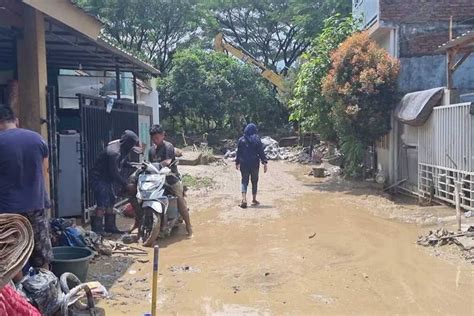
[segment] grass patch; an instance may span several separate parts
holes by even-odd
[[[188,188],[195,189],[211,188],[214,186],[215,182],[212,178],[208,177],[196,177],[189,174],[183,174],[182,179],[183,185],[187,186]]]

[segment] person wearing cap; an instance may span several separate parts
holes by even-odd
[[[123,233],[116,227],[116,216],[114,211],[114,207],[116,198],[114,190],[114,185],[118,185],[122,190],[126,188],[127,180],[121,173],[122,169],[129,165],[128,158],[129,154],[133,151],[138,154],[142,153],[139,138],[134,131],[126,130],[119,140],[111,141],[103,151],[98,156],[90,173],[90,183],[93,189],[96,201],[96,206],[95,213],[91,218],[91,227],[94,232],[100,234],[109,233],[116,234]]]

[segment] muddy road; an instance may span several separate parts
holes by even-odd
[[[426,232],[427,228],[392,218],[417,222],[435,217],[446,211],[426,208],[422,210],[412,206],[400,206],[364,189],[355,190],[346,184],[319,183],[314,179],[294,176],[305,173],[304,167],[282,163],[272,163],[268,174],[261,176],[261,207],[244,209],[239,209],[239,175],[232,166],[182,167],[180,172],[215,178],[216,188],[209,191],[192,192],[189,197],[195,233],[194,239],[186,239],[184,229],[175,232],[173,237],[159,242],[161,248],[158,307],[160,315],[319,315],[336,314],[379,315],[393,314],[404,315],[474,315],[474,274],[473,265],[460,259],[446,260],[415,244],[418,235]],[[151,255],[140,262],[123,257],[104,258],[92,265],[90,275],[103,281],[110,288],[111,298],[99,304],[111,315],[141,315],[150,310],[150,298],[152,259]]]

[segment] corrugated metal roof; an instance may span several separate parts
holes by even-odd
[[[105,33],[103,29],[102,29],[101,33],[97,41],[97,43],[105,49],[112,51],[118,54],[127,59],[134,64],[143,68],[148,72],[152,74],[152,75],[156,75],[160,74],[159,70],[158,70],[150,64],[136,57],[126,50],[113,43],[113,40],[108,37]],[[105,22],[95,15],[89,12],[80,6],[73,0],[68,0],[71,4],[79,9],[89,16],[93,17],[96,20],[105,26]]]
[[[468,31],[452,40],[451,40],[444,44],[439,47],[438,51],[445,51],[451,48],[458,46],[465,48],[470,48],[474,49],[474,30],[470,31]]]

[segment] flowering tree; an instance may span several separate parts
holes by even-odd
[[[365,149],[387,133],[391,129],[390,122],[391,111],[396,101],[396,95],[397,79],[399,71],[399,62],[390,56],[386,50],[377,46],[374,42],[370,40],[367,32],[360,32],[354,34],[343,42],[332,54],[331,59],[332,67],[322,83],[322,94],[328,101],[333,103],[333,115],[335,122],[335,129],[341,144],[341,150],[345,157],[345,166],[347,171],[353,175],[359,174],[362,170],[362,164]]]

